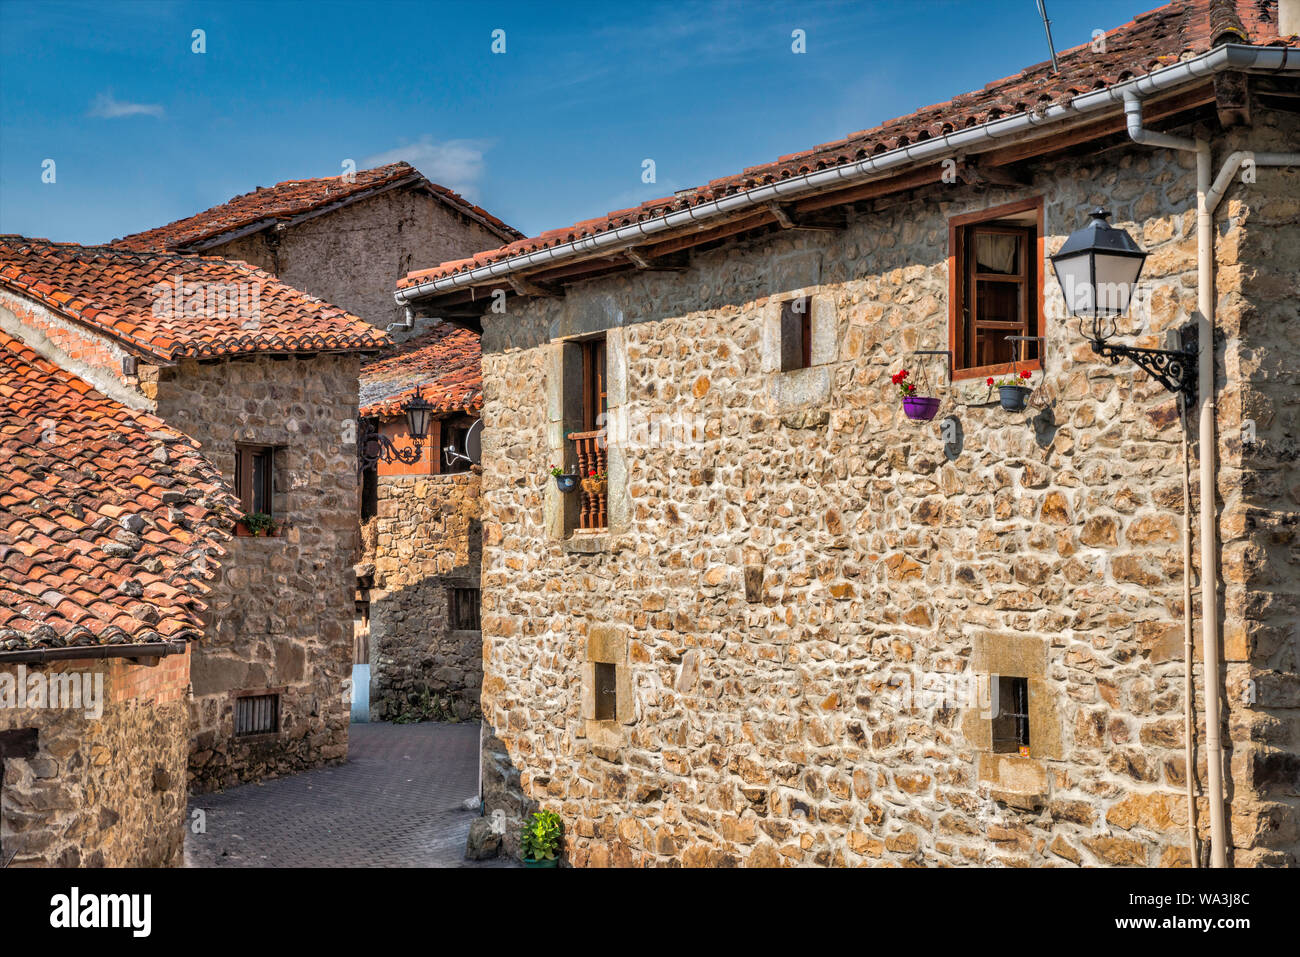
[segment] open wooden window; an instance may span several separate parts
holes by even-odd
[[[584,431],[594,431],[605,427],[608,407],[608,398],[606,368],[606,342],[604,337],[583,341],[583,419]]]
[[[268,446],[238,444],[236,448],[235,489],[243,510],[246,514],[261,513],[273,516],[274,468],[275,448]]]
[[[810,297],[804,296],[782,302],[781,323],[781,372],[811,367],[812,363],[812,302]]]
[[[955,379],[1008,373],[1013,359],[1024,360],[1023,368],[1038,368],[1039,343],[1006,341],[1008,336],[1042,336],[1042,201],[1035,199],[952,219],[950,226],[950,339]]]

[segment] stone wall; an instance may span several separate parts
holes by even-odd
[[[478,588],[481,561],[480,476],[474,472],[456,474],[415,476],[381,476],[378,480],[378,502],[375,523],[375,548],[365,556],[365,563],[373,566],[374,586],[370,592],[371,713],[374,720],[390,720],[401,717],[463,720],[478,716],[482,669],[482,632],[453,630],[449,612],[449,591],[454,586]]]
[[[17,729],[37,729],[37,750],[34,758],[5,758],[0,783],[0,853],[10,866],[64,866],[151,867],[181,865],[186,821],[186,769],[189,740],[186,690],[189,679],[189,654],[169,656],[150,668],[122,659],[71,662],[42,666],[0,665],[0,684],[39,676],[92,682],[101,675],[105,703],[100,717],[87,716],[85,708],[0,708],[0,733]]]
[[[209,597],[205,638],[194,653],[192,787],[197,792],[345,760],[350,709],[354,583],[353,564],[358,553],[356,449],[352,423],[357,415],[359,358],[354,355],[324,355],[305,358],[260,358],[203,363],[186,360],[175,370],[163,370],[145,388],[155,395],[159,415],[200,442],[205,454],[233,484],[236,442],[276,446],[274,515],[288,524],[279,538],[234,538]],[[234,698],[241,694],[279,693],[280,725],[278,733],[234,737]]]
[[[392,300],[398,278],[429,263],[462,258],[478,251],[498,247],[506,240],[421,190],[393,189],[304,221],[284,231],[269,230],[243,237],[205,252],[205,254],[246,261],[268,271],[298,289],[345,309],[381,328],[404,319],[404,310]]]
[[[1235,187],[1220,210],[1219,221],[1240,227],[1219,235],[1218,328],[1225,339],[1219,412],[1221,446],[1220,483],[1226,702],[1231,736],[1231,822],[1238,864],[1295,864],[1300,848],[1300,402],[1300,336],[1300,173],[1259,170],[1257,185]],[[1300,123],[1293,117],[1264,114],[1249,140],[1253,150],[1294,150],[1300,139]]]
[[[943,185],[853,208],[844,231],[786,233],[695,254],[685,274],[618,274],[484,320],[484,714],[503,742],[528,796],[566,818],[570,862],[580,865],[892,864],[1181,865],[1189,864],[1183,747],[1182,436],[1176,400],[1131,364],[1099,364],[1073,327],[1049,317],[1045,363],[1026,413],[1005,413],[978,383],[950,389],[934,423],[908,422],[888,379],[916,348],[943,348],[948,336],[948,218],[1042,195],[1049,255],[1099,202],[1151,252],[1143,278],[1150,298],[1123,333],[1155,347],[1195,309],[1194,170],[1189,156],[1125,146],[1096,157],[1034,166],[1030,188],[982,191]],[[1232,840],[1236,864],[1295,863],[1297,751],[1295,484],[1295,241],[1275,267],[1265,262],[1295,235],[1300,173],[1259,169],[1257,184],[1236,187],[1219,215],[1218,286],[1227,341],[1215,345],[1228,384],[1218,408],[1228,678]],[[610,533],[567,538],[547,471],[564,436],[558,338],[602,330],[608,331],[611,414],[634,438],[610,449]],[[1022,676],[1029,685],[1031,756],[993,752],[981,677]],[[782,299],[801,292],[814,297],[814,368],[776,372],[770,333]],[[1266,440],[1250,456],[1237,449],[1245,401]],[[1294,118],[1261,120],[1251,143],[1297,137]],[[619,702],[613,717],[599,717],[592,682],[601,673]],[[1044,298],[1059,318],[1060,292],[1049,270]],[[666,422],[673,435],[646,442],[646,424]],[[1201,841],[1209,836],[1205,799],[1197,801]],[[1217,156],[1244,144],[1240,132],[1218,145]],[[1196,779],[1204,783],[1203,722]]]

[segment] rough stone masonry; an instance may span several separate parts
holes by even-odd
[[[1005,413],[980,385],[951,389],[934,423],[908,422],[888,381],[917,348],[940,348],[948,341],[948,218],[1041,195],[1048,255],[1100,203],[1151,253],[1143,277],[1151,305],[1124,330],[1126,341],[1157,347],[1195,308],[1194,172],[1189,158],[1125,145],[1096,158],[1036,163],[1025,189],[936,186],[852,210],[843,231],[783,233],[694,254],[685,273],[623,273],[567,288],[565,297],[525,299],[507,316],[485,316],[483,709],[532,800],[562,813],[573,865],[1184,865],[1189,864],[1183,740],[1181,423],[1175,399],[1131,364],[1099,364],[1072,324],[1048,318],[1045,366],[1025,413]],[[1296,775],[1300,764],[1300,584],[1296,284],[1300,269],[1300,172],[1260,169],[1256,184],[1234,186],[1217,221],[1219,497],[1226,671],[1225,739],[1233,864],[1293,865],[1300,840]],[[632,427],[662,418],[698,427],[698,439],[624,442],[609,449],[611,529],[595,537],[564,531],[547,471],[564,440],[562,337],[606,332],[611,415]],[[966,700],[931,706],[906,690],[967,683],[994,673],[1028,681],[1031,756],[992,750],[990,720]],[[813,367],[783,374],[772,362],[771,330],[782,299],[802,293],[813,297]],[[1300,137],[1294,115],[1260,113],[1249,135],[1251,149],[1280,149]],[[619,701],[615,716],[598,717],[591,682],[600,672]],[[1216,144],[1223,153],[1245,145],[1238,133]],[[1199,799],[1202,842],[1207,836],[1206,800]],[[1046,302],[1061,298],[1049,270]]]

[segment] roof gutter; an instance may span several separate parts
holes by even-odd
[[[23,663],[41,664],[54,661],[71,660],[88,660],[118,658],[158,658],[185,653],[189,643],[183,639],[172,641],[130,644],[96,645],[49,648],[34,648],[0,651],[0,665]]]
[[[849,186],[914,163],[965,153],[1003,138],[1124,104],[1126,95],[1149,97],[1222,71],[1300,72],[1300,49],[1227,44],[1185,61],[1042,110],[999,119],[972,128],[943,135],[837,167],[807,173],[645,221],[629,225],[397,290],[393,296],[399,305],[469,286],[479,285],[502,276],[640,242],[659,234],[692,225],[702,228],[721,218],[777,201],[786,201],[840,186]]]

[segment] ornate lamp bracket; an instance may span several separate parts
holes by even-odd
[[[1196,367],[1197,349],[1169,350],[1133,347],[1120,344],[1112,344],[1101,338],[1092,338],[1090,344],[1093,352],[1116,366],[1123,358],[1131,360],[1155,379],[1168,391],[1182,394],[1188,407],[1195,403],[1197,394],[1197,372]]]

